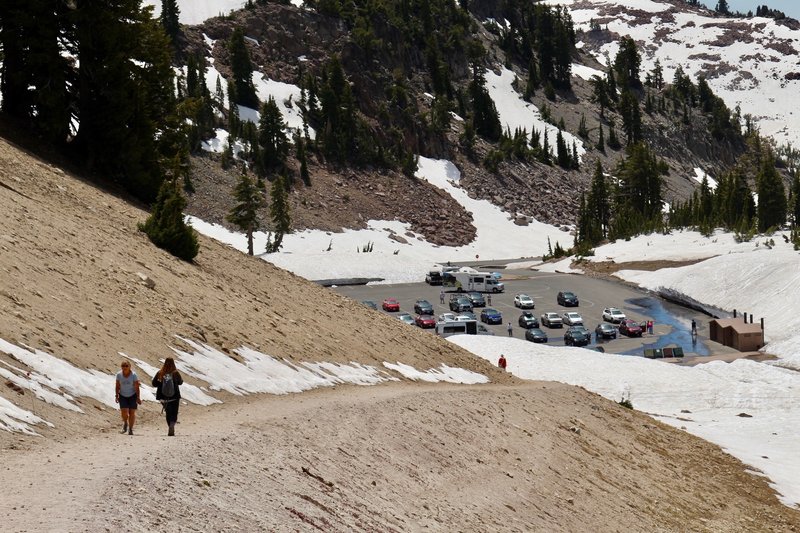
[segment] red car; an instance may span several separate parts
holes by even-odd
[[[400,310],[400,305],[398,301],[394,298],[388,298],[382,301],[382,310],[389,312],[396,312]]]
[[[642,333],[642,329],[638,323],[632,320],[625,320],[620,323],[619,328],[619,333],[631,337],[641,337],[643,332]]]
[[[431,315],[418,315],[415,319],[415,324],[421,328],[434,328],[436,325],[436,319]]]

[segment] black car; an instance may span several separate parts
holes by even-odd
[[[473,308],[471,301],[465,296],[459,296],[461,297],[451,298],[449,305],[449,309],[454,312],[458,313],[466,311],[472,312]]]
[[[372,309],[377,310],[378,308],[377,304],[373,301],[369,300],[364,300],[360,302],[362,303],[362,305]]]
[[[467,293],[467,296],[470,300],[474,308],[475,307],[486,307],[486,301],[482,293],[475,291],[471,292]]]
[[[562,306],[567,307],[575,307],[579,306],[579,300],[577,296],[573,293],[568,291],[560,291],[557,295],[557,303]]]
[[[414,311],[419,315],[434,315],[434,309],[432,304],[426,300],[417,300],[414,305]]]
[[[568,329],[564,336],[564,344],[570,346],[585,346],[591,343],[591,333],[583,326],[573,326]]]
[[[525,333],[525,339],[532,342],[537,343],[546,343],[548,340],[547,334],[542,330],[537,327],[533,327],[526,330]]]
[[[425,282],[428,284],[433,286],[436,285],[442,285],[443,281],[442,277],[442,273],[438,271],[431,271],[426,275]]]
[[[596,326],[595,331],[595,336],[597,340],[604,339],[616,339],[618,331],[616,327],[609,323],[604,322]]]
[[[526,329],[533,328],[538,328],[540,325],[538,319],[530,312],[523,312],[520,316],[518,320],[519,326]]]

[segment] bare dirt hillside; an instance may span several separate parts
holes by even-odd
[[[186,264],[153,247],[136,229],[146,212],[0,140],[0,338],[55,354],[79,367],[114,372],[122,351],[155,365],[183,335],[229,352],[243,344],[292,361],[357,362],[379,366],[388,358],[425,370],[443,363],[487,374],[493,383],[485,386],[425,385],[406,381],[375,387],[346,386],[286,396],[235,396],[215,393],[225,404],[209,407],[183,406],[177,437],[167,439],[158,406],[145,403],[135,437],[120,435],[117,414],[95,401],[79,398],[82,415],[37,403],[37,413],[56,427],[38,427],[40,438],[0,432],[0,531],[180,530],[185,531],[418,531],[799,531],[800,514],[780,504],[765,480],[715,446],[578,388],[552,383],[530,383],[517,380],[455,346],[203,237],[197,263]],[[2,385],[0,396],[23,407],[31,402],[29,396]],[[19,367],[20,363],[0,354],[0,360]],[[155,282],[150,289],[138,274]]]

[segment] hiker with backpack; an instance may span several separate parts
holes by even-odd
[[[156,399],[162,403],[163,409],[166,414],[166,420],[168,427],[168,436],[174,436],[175,432],[174,427],[177,422],[178,413],[181,396],[179,386],[183,384],[182,375],[177,371],[173,357],[167,357],[162,367],[153,378],[152,384],[156,389]]]
[[[141,404],[140,387],[139,379],[136,373],[132,371],[128,361],[122,361],[121,366],[121,371],[116,375],[115,390],[115,402],[119,404],[123,425],[122,433],[128,433],[128,435],[133,435],[133,428],[135,421],[137,407]]]

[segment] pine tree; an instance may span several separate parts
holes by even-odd
[[[260,157],[258,166],[261,176],[284,167],[289,148],[288,139],[284,130],[286,126],[281,113],[273,97],[270,96],[269,100],[262,105],[258,131],[258,142],[260,149]]]
[[[609,125],[609,135],[607,143],[608,147],[614,150],[618,150],[621,148],[621,144],[617,136],[615,126],[613,122]]]
[[[236,90],[236,103],[253,109],[258,109],[258,99],[252,79],[253,68],[248,50],[245,43],[244,32],[241,27],[237,27],[233,32],[228,45],[230,57],[230,64],[233,82]]]
[[[598,151],[602,152],[600,153],[605,153],[605,146],[604,133],[602,124],[600,124],[599,127],[598,142],[596,146]]]
[[[629,145],[640,141],[642,136],[641,127],[641,115],[638,100],[631,90],[627,88],[623,92],[618,106],[622,119],[623,126],[626,136],[626,144]]]
[[[494,102],[485,87],[485,82],[484,69],[477,62],[473,62],[472,69],[473,72],[472,79],[469,85],[469,91],[473,112],[473,117],[476,133],[491,141],[495,141],[499,140],[502,133],[502,128],[497,110]]]
[[[610,108],[612,103],[609,94],[609,88],[606,80],[598,76],[593,76],[590,81],[593,88],[592,101],[596,103],[600,106],[600,117],[605,119],[605,109]]]
[[[306,139],[297,131],[294,136],[294,142],[296,149],[296,156],[300,165],[300,175],[303,182],[307,187],[311,185],[306,152]]]
[[[619,76],[618,80],[620,85],[623,89],[628,88],[636,89],[641,88],[642,84],[639,78],[639,71],[641,62],[641,58],[634,40],[629,36],[625,36],[620,40],[619,49],[614,62],[614,69]]]
[[[585,114],[582,113],[581,116],[577,133],[581,137],[585,139],[587,139],[589,134],[588,131],[586,123],[586,119]]]
[[[758,231],[764,232],[773,227],[779,227],[784,224],[786,220],[787,204],[784,185],[780,176],[775,167],[774,155],[767,153],[762,158],[761,168],[756,178],[758,197],[757,215],[758,219]]]
[[[236,203],[226,217],[226,220],[235,225],[246,234],[248,245],[248,255],[254,255],[253,238],[253,233],[259,229],[260,221],[258,210],[263,206],[264,202],[263,196],[261,191],[256,185],[253,179],[249,177],[247,173],[243,171],[234,189],[234,198]]]
[[[275,253],[281,249],[283,237],[290,232],[291,226],[291,218],[285,177],[279,176],[273,181],[270,193],[270,214],[272,225],[267,244],[266,253]]]
[[[792,224],[794,228],[800,227],[800,175],[796,171],[792,179],[791,189],[792,193],[791,197],[790,212],[792,220]]]
[[[561,130],[558,130],[557,135],[556,141],[557,163],[561,168],[567,169],[571,168],[572,164],[570,155],[563,137]]]
[[[150,8],[142,8],[138,0],[126,0],[110,4],[79,2],[70,17],[74,24],[74,38],[79,65],[74,90],[78,96],[76,112],[79,129],[70,146],[73,156],[93,173],[106,175],[121,183],[136,196],[148,202],[156,198],[164,173],[160,163],[166,158],[159,156],[159,140],[165,117],[175,114],[174,80],[168,39],[160,26],[152,17]]]
[[[180,34],[180,25],[179,20],[180,14],[180,10],[176,0],[161,0],[161,8],[160,21],[165,32],[170,39],[173,46],[177,46],[177,40]]]
[[[609,195],[604,172],[599,159],[596,162],[595,170],[591,184],[586,207],[591,223],[588,227],[586,237],[592,245],[598,244],[606,237],[611,215],[610,208]]]
[[[145,223],[139,225],[139,230],[145,232],[154,244],[180,259],[191,262],[198,253],[199,247],[196,234],[193,229],[185,224],[183,211],[187,203],[176,180],[164,180],[161,186],[151,214]]]

